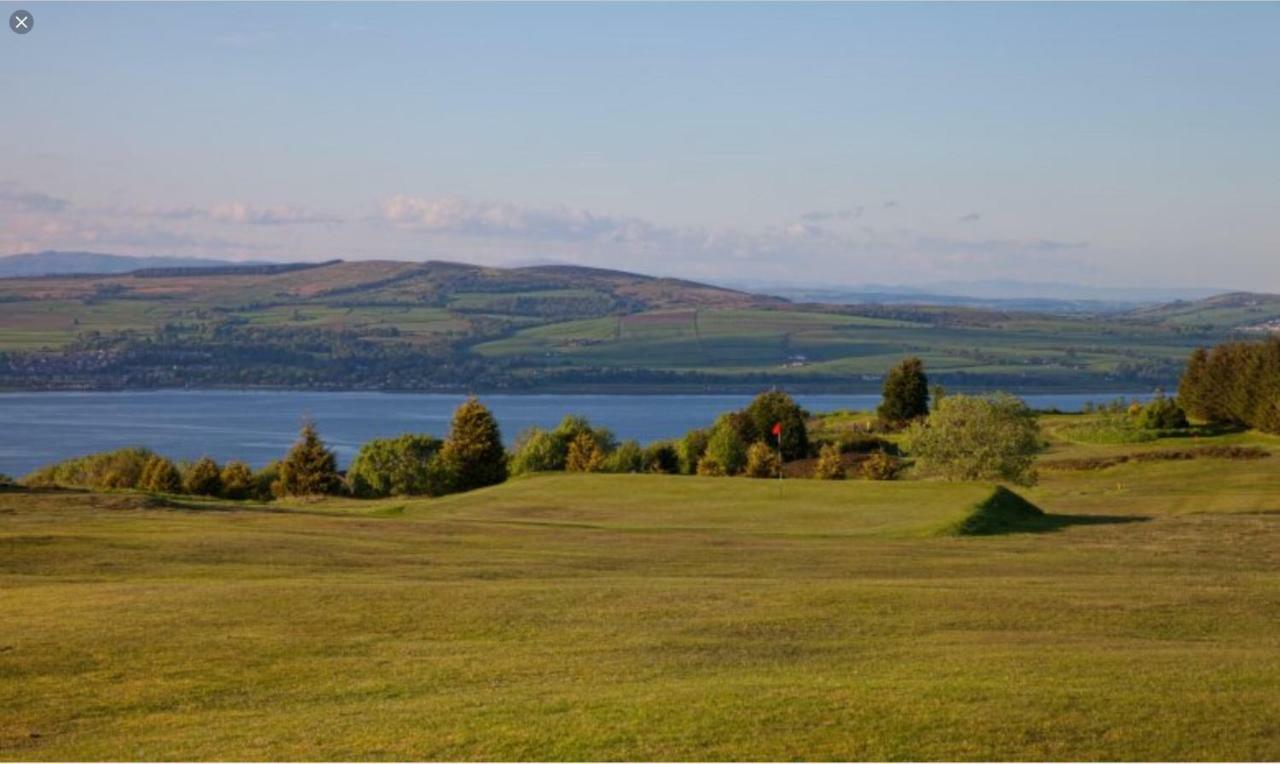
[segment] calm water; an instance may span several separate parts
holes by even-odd
[[[141,392],[37,393],[0,393],[0,472],[17,476],[49,462],[86,453],[132,445],[143,445],[176,459],[192,459],[206,454],[219,460],[240,457],[256,467],[282,455],[292,443],[303,417],[312,417],[345,466],[365,440],[412,431],[444,436],[460,395],[357,392],[190,391],[145,391]],[[746,405],[751,396],[725,395],[486,395],[481,400],[495,412],[507,441],[529,426],[553,427],[566,413],[577,413],[611,429],[622,439],[633,438],[643,442],[672,437],[708,423],[719,413]],[[879,395],[797,395],[799,402],[811,411],[872,408],[879,403]],[[1119,395],[1095,393],[1024,396],[1032,407],[1078,410],[1088,401],[1111,400]]]

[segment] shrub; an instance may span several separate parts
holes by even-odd
[[[175,464],[167,458],[157,455],[153,455],[148,460],[139,483],[138,488],[149,491],[161,493],[180,493],[182,489],[182,482],[180,473]]]
[[[183,489],[186,494],[204,496],[218,496],[221,490],[221,472],[215,461],[208,457],[203,457],[192,464],[187,465],[183,473]]]
[[[651,444],[645,448],[643,456],[643,470],[650,473],[665,474],[678,474],[680,470],[680,460],[676,445],[668,441],[660,441]]]
[[[604,467],[605,471],[615,473],[636,473],[644,470],[644,453],[639,443],[634,440],[629,440],[622,443],[606,458]]]
[[[273,460],[262,468],[254,473],[251,494],[253,498],[263,501],[268,501],[276,497],[283,495],[280,480],[280,464],[279,460]]]
[[[137,488],[147,464],[153,454],[146,448],[123,448],[113,451],[101,452],[66,460],[40,468],[24,478],[22,482],[32,487],[59,486],[93,489]]]
[[[989,396],[948,395],[925,422],[916,423],[910,435],[910,450],[925,472],[939,475],[949,480],[1004,480],[1021,484],[1034,484],[1033,460],[1040,447],[1039,426],[1033,413],[1022,400],[1007,394],[1001,393]]]
[[[677,445],[680,470],[682,474],[691,475],[697,473],[697,467],[707,449],[710,433],[704,429],[695,429],[688,432],[684,435]]]
[[[708,441],[706,450],[700,463],[708,462],[707,471],[700,470],[698,474],[711,474],[715,471],[726,476],[740,473],[746,462],[746,447],[733,426],[723,423],[714,430]]]
[[[758,394],[742,413],[750,422],[750,429],[739,434],[745,445],[762,440],[775,447],[779,442],[772,432],[775,425],[781,424],[781,447],[783,460],[803,459],[809,455],[810,445],[806,422],[809,416],[794,400],[790,395],[780,391],[771,391]]]
[[[882,401],[877,410],[877,414],[881,420],[897,425],[929,415],[929,386],[923,363],[919,358],[909,357],[890,370],[884,380],[882,392]]]
[[[829,480],[843,480],[846,476],[846,470],[839,447],[833,443],[827,443],[822,446],[813,473],[814,479]]]
[[[565,465],[566,449],[559,439],[551,433],[540,428],[535,427],[527,430],[518,438],[511,461],[511,473],[516,474],[563,470]]]
[[[696,473],[698,476],[711,477],[724,477],[726,473],[721,465],[713,459],[704,458],[699,460]]]
[[[897,476],[901,465],[895,457],[884,451],[877,451],[859,465],[862,476],[869,480],[894,480]]]
[[[569,445],[565,466],[565,470],[571,472],[597,472],[604,468],[605,457],[592,433],[588,431],[583,431],[578,434]]]
[[[221,495],[225,498],[235,500],[247,499],[253,494],[254,484],[254,476],[248,465],[242,461],[233,460],[228,462],[223,468],[220,475],[221,489]]]
[[[443,442],[433,436],[407,433],[394,438],[374,439],[364,444],[348,469],[347,481],[354,495],[365,497],[382,497],[396,495],[441,495],[445,488],[432,479],[437,475],[431,468]]]
[[[776,478],[780,475],[782,463],[776,450],[763,441],[752,444],[748,449],[744,475],[751,478]]]
[[[1160,396],[1139,408],[1135,418],[1136,427],[1146,430],[1174,430],[1187,428],[1189,424],[1185,413],[1176,400]]]
[[[440,452],[439,458],[452,483],[451,490],[464,491],[504,482],[507,477],[507,461],[498,424],[492,414],[473,396],[457,408],[454,414],[450,432]]]
[[[336,467],[336,458],[333,452],[325,446],[312,422],[305,422],[298,439],[279,466],[278,488],[272,492],[285,496],[301,496],[335,494],[340,492],[342,483]]]
[[[593,440],[601,453],[607,454],[616,448],[616,440],[612,432],[606,428],[593,426],[585,417],[569,415],[562,420],[553,432],[562,445],[562,452],[566,460],[569,446],[579,435],[588,434]]]

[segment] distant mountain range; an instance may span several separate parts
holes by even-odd
[[[166,256],[139,257],[88,252],[44,251],[36,253],[20,254],[0,257],[0,278],[79,274],[119,274],[141,269],[160,268],[222,267],[232,264],[263,264],[259,263],[241,263],[215,259]]]
[[[724,287],[783,298],[798,303],[897,305],[934,305],[1057,313],[1115,313],[1174,302],[1205,299],[1231,290],[1202,288],[1180,289],[1101,287],[1066,283],[1002,280],[937,282],[919,286],[869,284],[844,287],[818,286],[781,286],[761,281],[728,279],[717,282]],[[0,278],[82,274],[119,274],[146,269],[173,268],[217,268],[267,265],[266,261],[240,261],[168,256],[130,256],[88,252],[45,251],[0,257]],[[541,268],[570,268],[576,267],[540,264]]]
[[[965,282],[948,281],[916,286],[869,284],[844,287],[816,286],[774,286],[761,282],[731,282],[727,285],[782,297],[795,301],[833,304],[938,305],[1065,313],[1088,312],[1122,312],[1145,306],[1184,300],[1197,300],[1224,293],[1230,290],[1197,288],[1188,289],[1170,288],[1165,289],[1104,287],[1065,283],[1029,282],[1010,280],[992,280]]]

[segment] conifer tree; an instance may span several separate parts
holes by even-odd
[[[454,414],[450,432],[440,453],[440,459],[449,471],[452,488],[457,491],[464,491],[504,482],[507,477],[507,459],[498,423],[489,410],[472,396],[459,407]]]
[[[893,424],[900,424],[929,415],[929,385],[922,361],[916,357],[908,357],[890,370],[884,381],[882,393],[882,401],[876,412],[880,419]]]
[[[565,470],[569,472],[597,472],[603,468],[605,456],[589,432],[581,432],[570,442],[565,463]]]
[[[313,423],[307,420],[300,431],[300,436],[281,463],[279,471],[280,494],[291,496],[324,495],[338,493],[341,486],[341,479],[337,471],[335,455],[322,441]]]

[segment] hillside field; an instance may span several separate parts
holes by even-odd
[[[445,499],[242,504],[119,493],[0,492],[0,759],[696,759],[893,759],[1274,760],[1280,757],[1280,439],[1242,432],[1196,442],[1267,447],[1271,459],[1134,462],[1098,469],[1049,467],[1049,463],[1189,447],[1187,437],[1129,446],[1076,443],[1058,435],[1072,418],[1049,417],[1045,428],[1054,438],[1039,486],[1017,491],[1048,514],[997,535],[956,535],[953,529],[992,493],[991,486],[918,481],[837,483],[627,475],[540,475]]]
[[[674,279],[575,267],[488,268],[447,262],[337,262],[283,266],[152,269],[136,273],[0,279],[0,389],[92,389],[239,386],[336,389],[560,391],[719,389],[731,384],[752,392],[767,384],[805,385],[826,391],[872,390],[885,371],[907,354],[922,357],[935,379],[956,389],[1137,390],[1174,386],[1191,349],[1233,337],[1258,337],[1280,318],[1280,297],[1237,294],[1122,313],[1060,314],[943,306],[804,304]]]

